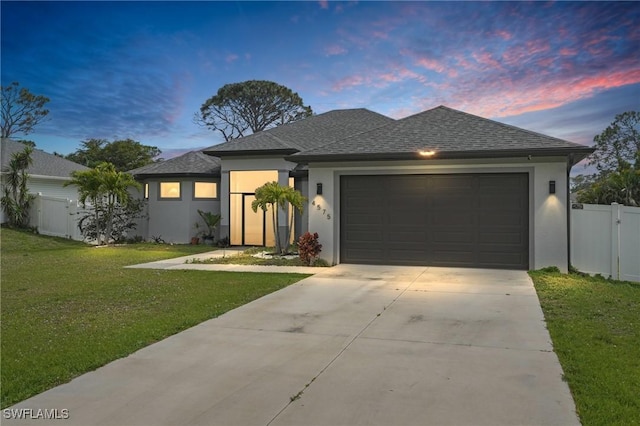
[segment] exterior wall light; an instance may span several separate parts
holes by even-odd
[[[551,180],[550,182],[549,180],[549,194],[555,194],[556,192],[556,182],[555,180]]]
[[[321,183],[317,183],[317,189],[316,194],[318,195],[322,195],[323,193],[323,184]]]
[[[429,150],[427,151],[419,151],[419,155],[426,157],[430,157],[436,154],[434,150]]]

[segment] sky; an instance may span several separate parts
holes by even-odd
[[[442,105],[588,146],[621,112],[640,109],[640,2],[431,2],[335,1],[247,2],[125,2],[16,2],[0,1],[1,23],[1,80],[3,87],[16,80],[33,93],[50,97],[48,119],[26,137],[46,151],[68,154],[80,148],[80,143],[88,138],[131,139],[162,149],[164,158],[224,142],[219,134],[193,123],[194,113],[224,84],[252,80],[270,80],[293,89],[317,113],[346,108],[366,108],[397,119]]]

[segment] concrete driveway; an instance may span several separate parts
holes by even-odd
[[[339,265],[270,295],[148,347],[132,355],[12,407],[30,409],[68,410],[69,419],[51,422],[60,425],[479,425],[579,425],[572,399],[550,340],[532,283],[526,272],[444,268]],[[3,424],[48,424],[44,420],[8,421],[3,411]]]

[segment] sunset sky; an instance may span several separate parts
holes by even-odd
[[[271,80],[293,89],[317,114],[333,109],[362,107],[397,118],[442,105],[586,145],[621,112],[640,109],[640,2],[479,2],[50,2],[1,2],[1,80],[3,86],[15,80],[35,93],[49,96],[50,119],[25,138],[35,141],[39,149],[66,154],[75,151],[86,138],[132,138],[144,144],[158,146],[168,156],[222,142],[220,135],[191,122],[200,105],[224,84],[254,79]]]

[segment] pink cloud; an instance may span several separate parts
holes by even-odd
[[[237,54],[228,54],[225,59],[226,62],[228,63],[232,63],[236,61],[239,57]]]
[[[505,30],[497,30],[495,33],[495,34],[504,40],[509,40],[512,38],[512,34]]]
[[[574,56],[578,53],[576,49],[568,48],[563,48],[559,50],[559,54],[562,56]]]
[[[341,55],[345,54],[349,51],[343,47],[339,45],[333,45],[325,47],[324,51],[326,56],[330,56]]]
[[[324,9],[328,9],[329,7],[328,0],[319,0],[318,2],[321,8]]]
[[[383,39],[387,40],[389,36],[388,33],[381,31],[375,31],[375,30],[371,33],[374,38]]]
[[[497,69],[501,69],[502,65],[495,59],[491,53],[485,52],[474,52],[472,55],[476,62],[486,67]]]
[[[630,84],[640,83],[640,68],[630,70],[593,76],[576,77],[554,81],[547,81],[540,83],[532,82],[528,85],[520,85],[516,88],[508,81],[497,81],[483,87],[479,85],[472,90],[464,89],[450,97],[452,107],[459,107],[471,113],[487,117],[502,117],[522,114],[527,112],[538,111],[558,107],[578,100],[587,98],[600,91]]]
[[[435,71],[439,73],[443,72],[445,70],[445,66],[441,63],[438,61],[424,57],[416,60],[416,64],[420,66],[429,70]]]
[[[352,75],[341,79],[334,83],[332,87],[332,91],[340,91],[360,85],[365,84],[366,80],[363,76],[359,75]]]

